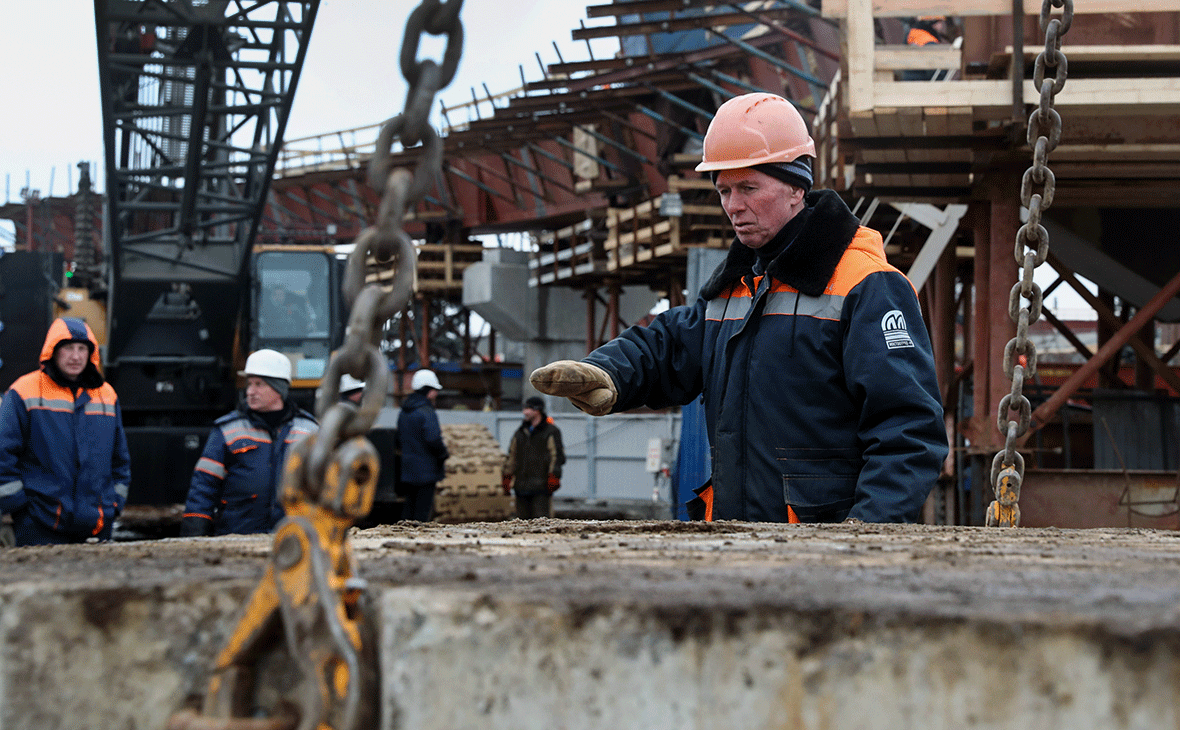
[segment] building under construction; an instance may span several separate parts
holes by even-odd
[[[1176,214],[1170,189],[1180,165],[1180,4],[1153,2],[1151,11],[1117,0],[1077,3],[1060,51],[1069,62],[1037,61],[1045,48],[1039,5],[982,0],[964,5],[909,0],[717,3],[693,0],[638,0],[589,6],[573,40],[618,38],[617,55],[544,65],[544,77],[507,92],[476,97],[467,106],[439,109],[444,173],[404,223],[418,250],[415,297],[385,328],[391,367],[401,376],[428,362],[443,372],[454,404],[512,408],[525,393],[521,375],[554,358],[579,356],[644,318],[654,303],[684,304],[733,238],[708,178],[693,171],[711,114],[726,97],[765,90],[790,98],[813,127],[816,185],[837,190],[863,223],[882,232],[889,258],[918,288],[934,346],[952,453],[925,515],[932,524],[979,524],[992,497],[988,469],[1006,439],[997,427],[996,407],[1013,386],[1005,370],[1005,349],[1016,334],[1014,289],[1022,269],[1010,253],[1029,211],[1029,187],[1038,186],[1049,251],[1037,275],[1045,304],[1031,330],[1037,351],[1024,392],[1031,402],[1030,427],[1018,443],[1028,467],[1021,504],[1026,525],[1177,527],[1177,482],[1177,333],[1180,248],[1169,242]],[[287,142],[273,153],[274,179],[257,186],[256,244],[270,248],[349,244],[377,215],[380,200],[366,174],[379,131],[375,126]],[[98,289],[107,284],[96,268],[120,260],[103,231],[102,201],[81,189],[76,196],[9,204],[0,214],[16,223],[18,247],[59,253],[64,266]],[[192,42],[170,43],[163,20],[133,11],[113,3],[98,25],[113,40],[100,56],[129,102],[112,101],[110,134],[131,134],[123,118],[154,118],[142,89],[168,87],[166,71]],[[1038,80],[1055,78],[1053,148],[1030,183],[1029,125],[1040,126]],[[106,189],[127,190],[140,156],[159,145],[125,146]],[[165,206],[142,189],[135,200],[116,204],[121,216],[159,216]],[[907,32],[925,16],[944,16],[937,43],[906,44]],[[1080,318],[1053,311],[1057,290],[1076,292],[1093,312]],[[418,151],[394,146],[392,165],[414,165]],[[188,173],[217,160],[187,156]]]

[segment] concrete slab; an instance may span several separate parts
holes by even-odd
[[[472,525],[383,527],[357,533],[353,541],[380,630],[381,728],[390,728],[912,728],[1152,728],[1180,726],[1180,534],[1164,531],[951,528],[853,525],[813,526],[543,520]],[[269,540],[253,536],[0,551],[0,728],[163,727],[168,715],[203,692],[209,660],[233,625],[239,604],[262,572]]]

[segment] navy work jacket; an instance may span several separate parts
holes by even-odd
[[[906,277],[887,263],[880,234],[863,227],[834,192],[823,190],[806,195],[807,214],[794,240],[758,275],[754,275],[755,252],[736,240],[694,305],[669,309],[645,327],[632,327],[584,359],[608,371],[620,393],[612,411],[683,405],[703,395],[712,455],[712,518],[788,523],[793,513],[801,522],[838,522],[850,517],[869,522],[915,522],[949,451],[930,344],[915,291]]]
[[[204,450],[194,470],[186,503],[182,535],[252,534],[270,532],[285,515],[279,496],[285,460],[291,446],[301,439],[318,431],[318,425],[312,415],[288,403],[285,417],[273,432],[257,414],[242,405],[239,409],[216,420]]]

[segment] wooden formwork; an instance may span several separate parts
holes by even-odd
[[[603,234],[603,211],[591,211],[586,219],[570,226],[542,234],[540,241],[540,252],[529,261],[531,285],[551,284],[556,281],[596,275],[607,270],[606,259],[602,244]]]
[[[731,228],[723,210],[717,203],[712,183],[707,179],[690,179],[673,176],[668,179],[669,195],[679,197],[679,203],[668,207],[678,207],[680,215],[670,215],[668,209],[661,213],[662,197],[650,199],[629,208],[608,209],[607,214],[607,238],[604,244],[608,271],[623,272],[632,269],[649,269],[666,266],[670,257],[683,258],[691,246],[721,248],[727,247]]]
[[[422,292],[447,293],[463,290],[463,274],[467,267],[482,260],[483,246],[477,243],[439,243],[418,245],[415,289]]]

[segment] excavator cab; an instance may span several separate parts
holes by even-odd
[[[298,245],[260,246],[255,247],[252,264],[251,289],[251,332],[248,351],[269,348],[286,354],[293,362],[292,398],[303,408],[313,411],[315,393],[325,372],[332,351],[343,343],[347,312],[342,301],[340,281],[344,261],[331,246],[302,246]]]

